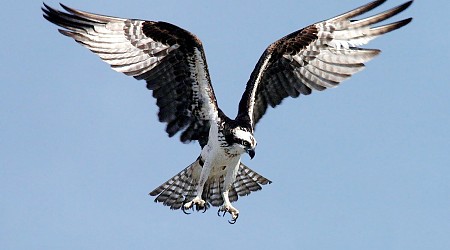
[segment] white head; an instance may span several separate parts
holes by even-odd
[[[257,144],[256,140],[251,132],[244,128],[238,127],[237,127],[232,130],[232,141],[233,145],[235,145],[241,148],[242,148],[243,152],[247,152],[251,158],[253,158],[255,154],[255,148]]]

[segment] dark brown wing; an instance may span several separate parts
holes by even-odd
[[[49,21],[64,28],[58,31],[73,39],[99,56],[102,60],[111,65],[114,70],[147,82],[147,88],[153,91],[153,95],[156,99],[159,110],[158,116],[160,121],[168,124],[166,130],[169,136],[173,136],[178,132],[183,131],[180,138],[182,142],[189,142],[193,140],[198,140],[202,146],[206,144],[211,120],[216,120],[218,112],[217,105],[213,89],[211,85],[205,57],[202,45],[198,38],[187,31],[169,23],[111,17],[84,12],[61,5],[67,12],[63,12],[52,8],[44,4],[44,17]]]
[[[382,4],[384,0],[372,2],[334,18],[317,23],[283,37],[269,46],[260,58],[247,84],[246,89],[239,104],[238,119],[252,129],[265,113],[269,105],[274,107],[280,104],[285,97],[297,97],[301,94],[308,95],[314,90],[320,91],[335,87],[341,82],[364,68],[364,63],[368,61],[380,53],[380,50],[360,48],[360,46],[381,35],[399,28],[409,23],[411,18],[389,24],[376,27],[371,26],[401,12],[411,5],[412,1],[407,2],[399,6],[370,17],[355,21],[350,19],[367,12]]]

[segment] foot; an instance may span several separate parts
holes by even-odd
[[[220,212],[223,212],[222,216],[224,216],[226,212],[230,213],[230,214],[232,218],[230,222],[230,220],[228,221],[230,224],[234,224],[238,218],[239,216],[239,211],[230,204],[226,204],[224,203],[223,205],[219,207],[218,214],[220,217]]]
[[[199,197],[195,197],[192,201],[185,203],[182,207],[183,212],[187,214],[190,214],[185,210],[194,209],[194,205],[197,211],[199,211],[202,209],[204,209],[203,213],[204,212],[206,211],[206,202],[202,199]]]

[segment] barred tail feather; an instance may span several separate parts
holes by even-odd
[[[161,185],[150,193],[151,196],[157,196],[154,202],[160,202],[172,209],[180,209],[184,203],[191,201],[196,195],[196,189],[201,170],[201,166],[198,159],[196,161],[176,175]],[[238,200],[238,196],[247,196],[252,192],[257,191],[262,189],[261,185],[271,184],[271,181],[252,170],[242,163],[241,163],[237,173],[236,179],[229,191],[229,198],[232,203]],[[202,199],[206,201],[206,208],[208,208],[212,205],[217,207],[223,205],[223,200],[222,196],[225,173],[224,171],[222,174],[210,177],[206,182],[203,190]]]
[[[152,196],[157,196],[154,201],[163,203],[163,205],[168,206],[172,209],[180,209],[183,204],[191,200],[195,197],[196,193],[196,189],[201,170],[201,167],[198,159],[186,168],[148,194]]]
[[[241,163],[237,174],[236,179],[229,193],[229,197],[231,202],[237,201],[239,196],[246,196],[253,192],[257,191],[262,189],[261,185],[271,184],[271,181],[257,173],[242,163]]]

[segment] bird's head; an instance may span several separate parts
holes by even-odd
[[[255,150],[257,143],[254,137],[252,132],[245,128],[240,127],[238,126],[232,130],[232,139],[231,137],[232,144],[240,148],[245,152],[249,154],[250,158],[253,158],[255,155]]]

